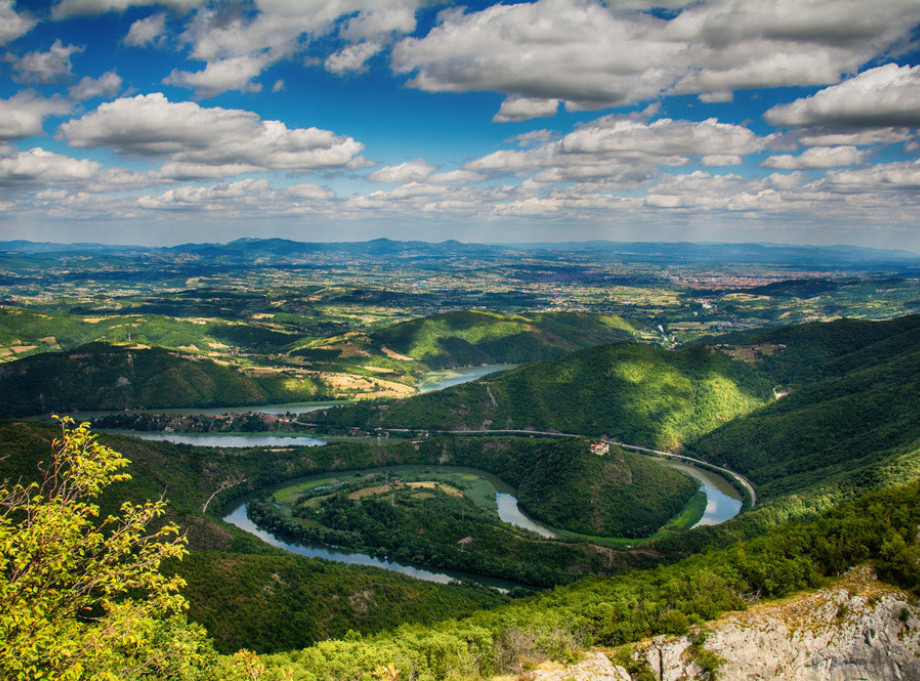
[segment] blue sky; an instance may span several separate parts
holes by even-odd
[[[430,0],[254,0],[244,2],[113,0],[0,1],[0,238],[160,245],[274,235],[303,241],[348,241],[378,238],[496,242],[588,240],[749,241],[865,245],[920,250],[920,3],[916,0],[643,0],[444,3]]]

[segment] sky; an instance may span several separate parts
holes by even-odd
[[[433,0],[29,0],[0,0],[0,239],[160,245],[267,237],[312,241],[357,241],[376,238],[490,243],[560,241],[702,241],[849,244],[920,251],[920,0],[552,0],[456,3]]]

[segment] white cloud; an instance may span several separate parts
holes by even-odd
[[[72,109],[72,104],[61,98],[57,97],[47,99],[30,90],[20,92],[6,100],[0,100],[0,141],[11,141],[44,134],[42,124],[45,117],[51,115],[68,113]]]
[[[473,183],[483,181],[489,177],[485,174],[464,170],[455,170],[453,171],[448,171],[431,175],[427,178],[430,183]]]
[[[742,212],[753,212],[787,210],[809,200],[793,191],[783,192],[768,179],[749,179],[733,174],[716,176],[700,170],[689,174],[662,177],[658,184],[650,188],[642,203],[649,208]]]
[[[914,192],[920,188],[920,161],[916,160],[907,162],[880,164],[870,167],[835,171],[830,173],[818,183],[818,186],[835,191],[847,193],[854,192],[867,192],[871,193],[894,190],[898,191],[907,190]]]
[[[272,88],[272,93],[277,93],[283,91],[285,88],[285,83],[283,79],[277,79]]]
[[[243,92],[260,92],[263,86],[253,81],[263,70],[277,59],[277,55],[273,56],[267,53],[257,55],[230,57],[208,62],[204,70],[196,72],[189,72],[175,69],[163,80],[164,84],[187,88],[195,90],[197,96],[207,98],[232,90]]]
[[[553,131],[545,129],[531,131],[506,139],[507,142],[516,144],[519,147],[527,147],[536,144],[548,142],[556,138],[558,134]]]
[[[159,45],[165,40],[165,20],[166,18],[164,13],[158,13],[145,18],[135,21],[131,26],[128,33],[124,39],[124,44],[135,47],[143,47]]]
[[[330,55],[324,62],[324,66],[327,71],[338,75],[342,75],[349,72],[360,72],[366,69],[366,61],[381,51],[385,46],[374,42],[362,42],[353,45],[349,45]]]
[[[341,37],[352,41],[369,40],[380,41],[385,35],[408,34],[415,30],[416,24],[415,9],[424,3],[418,2],[408,2],[401,5],[361,11],[358,15],[350,19],[340,32]]]
[[[99,97],[114,97],[120,90],[122,84],[122,80],[113,70],[105,73],[96,80],[88,76],[81,79],[79,83],[69,89],[69,97],[74,100],[79,101],[83,101]]]
[[[38,23],[36,19],[25,13],[19,13],[15,11],[13,0],[0,0],[0,45],[5,44],[27,33]]]
[[[712,167],[721,166],[740,165],[744,162],[740,155],[726,154],[707,154],[702,157],[701,162],[702,166]]]
[[[372,182],[389,183],[400,183],[417,182],[426,180],[436,167],[420,159],[393,166],[389,166],[381,168],[368,175],[367,179]]]
[[[85,182],[94,176],[101,167],[99,163],[85,160],[78,160],[50,152],[40,148],[33,149],[0,159],[0,186],[44,186],[75,182]]]
[[[239,181],[219,184],[206,187],[188,185],[168,190],[158,195],[140,197],[137,201],[138,207],[160,210],[187,210],[191,209],[207,211],[226,210],[229,204],[236,207],[248,205],[251,209],[273,198],[275,194],[267,180],[244,179]]]
[[[13,76],[13,81],[21,83],[48,84],[68,82],[72,75],[71,55],[83,51],[84,48],[72,45],[64,45],[58,38],[51,46],[47,52],[31,52],[19,57],[9,54],[4,58],[11,63],[16,75]]]
[[[205,0],[60,0],[52,9],[52,18],[57,19],[65,19],[74,16],[100,14],[112,11],[120,12],[133,7],[156,6],[165,6],[177,11],[187,11],[193,8],[204,4]]]
[[[844,146],[848,145],[859,146],[886,144],[895,144],[908,141],[915,137],[909,128],[887,128],[871,128],[858,130],[840,131],[823,131],[819,129],[810,130],[800,136],[798,141],[803,146]]]
[[[96,110],[62,125],[57,136],[80,148],[110,147],[118,154],[164,159],[171,162],[162,169],[183,177],[191,177],[203,170],[230,175],[259,169],[298,172],[329,168],[355,167],[362,163],[359,154],[364,146],[353,139],[316,128],[289,129],[280,121],[262,120],[254,113],[242,110],[202,107],[193,102],[170,103],[161,92],[102,103]]]
[[[285,193],[294,199],[311,201],[318,200],[328,200],[334,198],[336,194],[327,188],[312,184],[299,184],[290,186],[285,189]]]
[[[865,152],[858,149],[854,146],[840,146],[832,147],[816,146],[808,149],[798,156],[786,155],[779,155],[771,156],[762,163],[764,167],[783,170],[823,169],[856,164],[861,162],[865,156]]]
[[[493,122],[517,122],[540,117],[554,116],[558,109],[559,99],[544,99],[510,96],[503,101],[499,111],[493,118]]]
[[[422,90],[457,92],[492,90],[534,99],[563,99],[569,109],[621,105],[660,97],[670,92],[699,94],[708,101],[723,101],[736,89],[775,86],[829,84],[910,35],[911,28],[920,20],[920,6],[913,0],[815,0],[804,4],[797,0],[714,0],[690,4],[670,20],[631,10],[619,4],[579,0],[540,0],[532,3],[493,6],[478,12],[452,10],[442,13],[439,24],[422,38],[405,38],[393,48],[393,71],[414,74],[409,84]]]
[[[812,96],[774,107],[767,111],[764,116],[769,123],[782,126],[812,126],[817,125],[855,127],[920,127],[920,66],[909,67],[887,64],[864,72],[839,84],[824,89]]]
[[[548,141],[523,151],[501,150],[465,164],[467,170],[494,173],[537,173],[534,178],[542,182],[601,180],[634,182],[647,178],[660,166],[680,166],[690,162],[691,157],[700,157],[710,163],[737,164],[738,157],[761,150],[765,142],[746,127],[718,123],[714,118],[699,122],[662,119],[649,123],[620,116],[607,116],[589,123],[555,141]]]
[[[713,92],[703,93],[698,96],[699,100],[704,103],[723,103],[732,102],[734,98],[733,92]]]

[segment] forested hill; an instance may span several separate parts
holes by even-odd
[[[434,369],[497,363],[527,363],[555,358],[582,348],[635,337],[634,331],[628,323],[617,317],[561,312],[520,315],[503,314],[481,310],[451,312],[401,323],[368,334],[373,347],[388,349],[412,358]]]
[[[693,452],[703,458],[732,466],[754,481],[763,499],[794,493],[823,498],[826,504],[870,487],[912,480],[920,471],[920,368],[920,317],[908,317],[888,322],[867,323],[845,320],[827,324],[795,327],[756,337],[751,347],[782,349],[758,361],[774,375],[792,381],[783,387],[788,394],[764,408],[725,425],[692,444]],[[733,346],[729,351],[738,352],[742,346]]]
[[[505,599],[490,589],[429,583],[396,573],[298,557],[274,548],[220,520],[221,502],[296,474],[332,468],[347,461],[353,466],[374,465],[374,450],[355,443],[324,447],[291,447],[276,449],[234,449],[193,447],[105,434],[101,440],[129,458],[131,480],[111,485],[101,499],[101,516],[117,512],[122,503],[166,498],[169,519],[177,521],[188,538],[191,551],[175,569],[189,583],[183,594],[189,601],[191,618],[205,625],[219,650],[230,653],[242,647],[262,651],[295,649],[326,638],[345,636],[349,631],[374,632],[411,622],[426,624],[501,604]],[[52,439],[62,434],[58,426],[30,421],[0,421],[0,480],[35,480],[39,461],[49,461]],[[209,501],[207,513],[201,509]]]
[[[0,417],[34,415],[43,413],[140,408],[205,407],[303,400],[312,397],[315,388],[306,380],[292,387],[291,381],[283,381],[276,377],[254,378],[206,359],[197,359],[160,349],[139,349],[96,343],[92,343],[64,352],[45,353],[0,366]]]
[[[423,429],[518,429],[549,430],[615,438],[625,442],[661,447],[676,447],[772,400],[771,381],[747,365],[713,349],[703,346],[671,351],[630,342],[623,342],[581,350],[556,360],[521,367],[491,380],[468,384],[390,404],[378,405],[363,404],[336,409],[314,417],[330,424],[353,426],[369,425]]]

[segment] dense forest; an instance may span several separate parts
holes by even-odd
[[[631,342],[624,342],[584,349],[553,361],[522,366],[493,379],[454,387],[406,401],[354,405],[308,415],[323,426],[381,426],[439,430],[525,429],[610,437],[628,443],[666,448],[676,447],[766,403],[771,397],[771,380],[750,367],[708,347],[700,346],[671,351]]]

